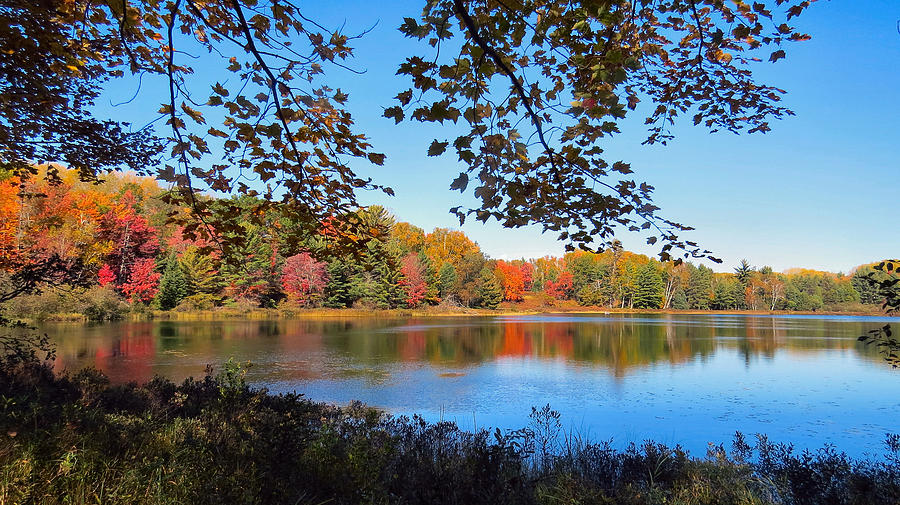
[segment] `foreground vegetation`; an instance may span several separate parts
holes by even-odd
[[[451,423],[429,423],[417,418],[396,418],[357,404],[342,408],[313,403],[296,394],[272,395],[245,384],[242,368],[229,362],[217,375],[176,385],[159,377],[144,385],[110,385],[101,373],[89,369],[70,376],[57,376],[36,354],[17,345],[7,347],[0,372],[0,504],[55,503],[435,503],[768,504],[884,504],[900,502],[900,437],[889,436],[883,461],[853,460],[831,448],[801,453],[759,437],[753,445],[737,434],[730,451],[712,446],[705,457],[692,456],[680,449],[649,442],[620,451],[605,443],[593,443],[560,431],[559,415],[548,408],[533,410],[531,425],[518,431],[468,433]]]

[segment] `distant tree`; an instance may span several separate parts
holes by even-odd
[[[661,308],[666,309],[673,307],[675,293],[681,291],[683,296],[683,287],[689,282],[689,272],[685,264],[676,264],[673,262],[667,262],[662,266],[663,290],[663,302]]]
[[[197,246],[189,245],[184,251],[179,258],[179,263],[187,284],[187,291],[188,295],[204,294],[215,294],[219,292],[222,286],[222,282],[221,275],[217,268],[218,260],[213,254],[202,254]]]
[[[597,284],[587,284],[575,295],[580,305],[587,306],[602,306],[607,299],[602,289],[597,286]]]
[[[751,280],[752,274],[754,270],[746,259],[742,259],[738,267],[734,268],[736,278],[742,285],[747,286]]]
[[[351,292],[352,288],[352,271],[346,260],[335,259],[328,263],[327,273],[328,275],[328,281],[325,288],[325,299],[324,306],[333,308],[346,308],[351,306],[354,300]]]
[[[489,268],[484,268],[479,275],[479,305],[484,308],[495,309],[498,307],[503,298],[503,291],[493,272]]]
[[[533,290],[534,278],[534,266],[531,262],[527,261],[523,261],[520,266],[521,274],[523,281],[523,287],[524,291],[529,292]]]
[[[159,284],[159,290],[156,296],[159,306],[163,310],[170,310],[176,307],[189,293],[189,287],[177,258],[174,254],[165,259],[165,266]]]
[[[503,300],[516,302],[523,300],[524,285],[524,281],[521,268],[510,262],[499,260],[496,262],[495,275],[499,281],[503,292]]]
[[[690,308],[685,291],[682,287],[678,287],[675,291],[672,297],[671,308],[678,310],[686,310]]]
[[[568,270],[561,272],[556,280],[549,280],[545,282],[545,293],[556,299],[570,299],[574,293],[574,288],[573,275]]]
[[[106,286],[114,283],[116,279],[116,275],[112,268],[107,264],[104,263],[101,267],[98,273],[98,282],[100,286]]]
[[[120,286],[121,292],[127,297],[134,301],[147,303],[153,300],[159,290],[159,283],[161,275],[155,271],[155,263],[153,259],[149,258],[136,260],[130,271],[128,280]]]
[[[281,274],[281,282],[282,288],[290,301],[297,303],[303,306],[315,306],[320,302],[328,282],[327,264],[316,260],[308,253],[304,252],[285,259]]]
[[[476,305],[481,296],[481,275],[483,270],[489,263],[482,252],[475,250],[463,256],[457,268],[457,286],[456,291],[462,304],[466,306],[471,306]]]
[[[98,232],[98,239],[109,243],[109,252],[106,256],[105,263],[111,267],[116,276],[116,285],[122,285],[130,281],[132,270],[140,261],[154,258],[159,251],[158,230],[150,226],[145,216],[141,214],[137,198],[130,189],[126,191],[111,209],[102,216]]]
[[[400,271],[401,275],[400,284],[404,292],[405,298],[404,302],[407,307],[414,308],[420,306],[425,300],[427,293],[427,289],[424,268],[417,253],[410,253],[403,258]]]
[[[636,278],[636,287],[634,297],[634,307],[656,309],[662,307],[663,297],[663,290],[664,284],[659,270],[654,262],[649,262],[638,270]]]
[[[453,294],[458,278],[457,276],[456,269],[451,263],[447,262],[441,267],[439,275],[439,294],[441,298],[446,298]]]
[[[704,265],[697,266],[689,265],[689,278],[688,289],[686,289],[686,295],[690,308],[702,310],[710,308],[710,304],[713,297],[713,288],[712,284],[713,278],[713,271]]]

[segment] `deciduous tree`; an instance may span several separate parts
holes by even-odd
[[[289,300],[304,306],[312,306],[318,304],[325,291],[328,280],[327,264],[314,259],[309,253],[305,252],[287,258],[282,269],[281,280],[282,287]]]

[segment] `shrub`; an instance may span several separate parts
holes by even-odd
[[[204,293],[189,296],[183,299],[173,310],[180,312],[185,312],[206,310],[210,310],[221,304],[221,298],[215,295]]]

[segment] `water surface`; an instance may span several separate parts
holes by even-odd
[[[827,443],[856,456],[881,453],[885,434],[900,432],[900,371],[889,368],[874,350],[858,343],[855,337],[883,323],[883,319],[843,316],[673,315],[544,315],[538,316],[381,319],[368,318],[308,320],[120,323],[92,326],[61,324],[42,327],[59,345],[57,367],[72,370],[93,364],[117,382],[145,381],[158,374],[176,380],[203,375],[206,365],[219,365],[230,357],[254,363],[247,378],[273,392],[300,391],[312,399],[343,404],[355,399],[400,414],[418,413],[430,420],[453,420],[465,428],[518,428],[528,424],[531,407],[548,404],[562,413],[564,427],[596,440],[612,439],[617,446],[649,439],[683,446],[701,455],[709,442],[729,443],[735,431],[767,434],[770,440],[793,443],[800,448],[817,448]]]

